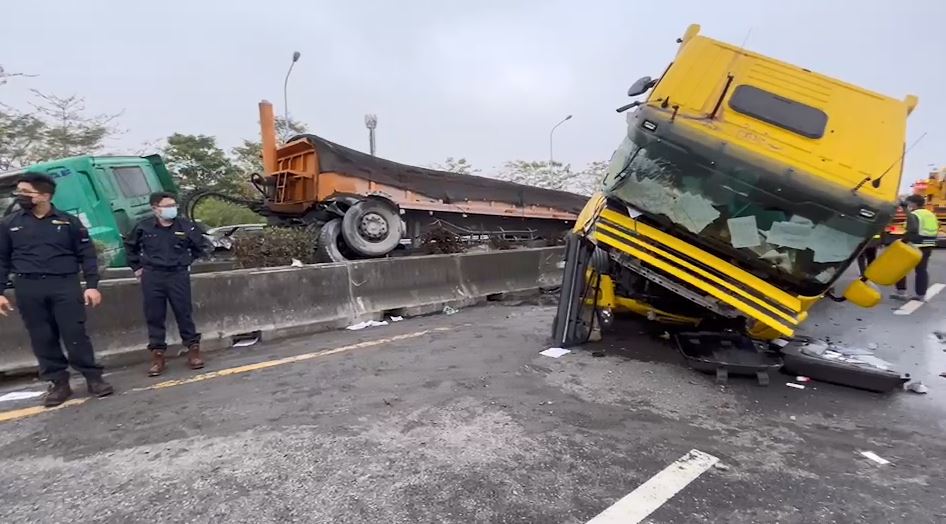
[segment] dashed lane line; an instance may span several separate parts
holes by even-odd
[[[928,302],[946,288],[946,284],[936,283],[929,287],[923,301],[917,300],[911,300],[899,308],[894,311],[894,315],[909,315],[916,311],[924,304]]]
[[[590,520],[587,524],[638,524],[706,471],[717,463],[719,459],[712,455],[694,449],[658,473],[636,489]]]
[[[182,379],[170,380],[147,386],[128,390],[124,394],[153,390],[157,390],[255,371],[304,361],[360,349],[374,347],[386,344],[420,337],[437,332],[449,331],[454,328],[441,327],[431,329],[362,342],[331,349],[318,351],[272,360],[205,373]],[[0,423],[21,419],[66,408],[81,405],[90,399],[86,397],[70,400],[59,406],[52,408],[36,406],[5,411],[0,411]]]

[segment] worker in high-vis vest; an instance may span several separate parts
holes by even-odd
[[[928,271],[928,265],[931,254],[936,245],[937,236],[939,231],[939,224],[935,214],[924,207],[925,203],[924,197],[919,195],[910,195],[905,202],[907,213],[906,229],[904,240],[921,249],[922,257],[920,262],[915,269],[915,294],[911,300],[924,301],[929,282]],[[896,284],[897,293],[891,297],[907,301],[907,281],[905,277]]]

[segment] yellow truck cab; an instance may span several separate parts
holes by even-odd
[[[568,245],[565,287],[554,333],[560,343],[577,342],[592,326],[576,312],[591,302],[601,312],[624,309],[671,322],[699,324],[707,319],[726,319],[763,337],[790,336],[806,317],[807,308],[824,296],[867,243],[891,221],[898,201],[907,117],[917,104],[916,96],[895,99],[700,35],[698,25],[692,25],[681,39],[676,57],[659,79],[641,78],[627,94],[647,97],[619,109],[627,111],[627,135],[614,153],[601,192],[592,198],[579,217]],[[866,273],[870,277],[855,282],[844,296],[862,306],[876,305],[881,295],[867,280],[888,286],[915,266],[918,254],[911,246],[899,244],[886,251]]]

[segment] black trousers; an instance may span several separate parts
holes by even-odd
[[[192,316],[192,307],[190,273],[187,269],[170,272],[145,268],[141,279],[144,309],[149,338],[148,349],[162,351],[167,350],[166,333],[167,304],[170,304],[176,320],[183,345],[187,347],[200,342],[201,336],[197,331]]]
[[[928,264],[933,248],[931,247],[920,248],[922,255],[921,260],[915,269],[915,294],[920,297],[925,296],[927,291],[929,282],[928,269]],[[905,277],[895,284],[898,291],[905,292],[907,288],[907,279]]]
[[[876,259],[877,253],[877,246],[870,246],[865,248],[863,252],[858,256],[857,261],[860,273],[862,276],[867,267]]]
[[[41,379],[53,381],[68,379],[70,365],[87,379],[97,380],[102,377],[102,367],[96,364],[92,345],[86,331],[86,312],[82,289],[78,276],[63,277],[48,277],[37,279],[17,277],[14,284],[17,306],[29,335],[33,352],[37,359]],[[64,354],[60,340],[64,344],[68,358]]]

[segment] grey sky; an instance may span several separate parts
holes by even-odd
[[[675,53],[675,41],[690,23],[701,23],[705,35],[738,44],[748,37],[748,48],[899,98],[911,92],[921,100],[910,121],[910,144],[924,132],[928,135],[908,155],[905,180],[925,176],[929,164],[946,165],[946,31],[946,1],[663,1],[361,1],[263,2],[166,0],[162,2],[34,1],[3,1],[0,14],[5,21],[0,37],[0,61],[7,69],[40,75],[6,86],[0,96],[12,105],[24,105],[31,86],[59,95],[78,94],[86,97],[90,111],[125,111],[120,125],[129,131],[112,145],[125,149],[175,132],[212,134],[227,148],[257,133],[256,102],[267,97],[282,111],[282,82],[293,49],[303,52],[290,83],[290,113],[323,137],[360,149],[368,148],[363,114],[378,113],[379,156],[420,166],[463,155],[486,172],[511,159],[544,160],[548,155],[549,128],[569,112],[576,117],[556,131],[556,159],[578,166],[597,159],[606,160],[623,135],[625,122],[613,109],[627,102],[624,94],[629,84],[642,75],[658,76]]]

